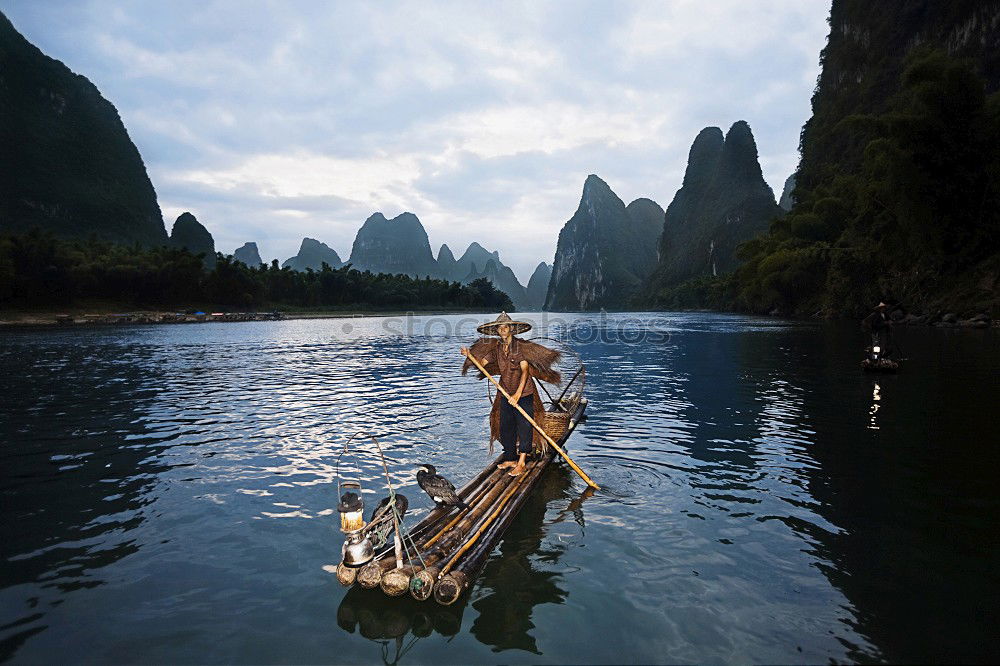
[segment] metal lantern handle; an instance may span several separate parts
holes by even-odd
[[[337,473],[338,495],[339,499],[341,487],[339,469],[340,461],[344,454],[348,452],[351,442],[358,437],[363,435],[370,439],[375,444],[382,464],[391,501],[395,501],[396,492],[391,482],[385,457],[380,444],[376,438],[367,431],[358,431],[345,442],[343,450],[338,457],[336,469]],[[403,539],[399,521],[395,509],[391,510],[394,533],[395,531],[395,546],[396,568],[402,567],[402,561]],[[358,464],[358,479],[360,487],[360,464]],[[358,455],[354,454],[355,460],[359,462]]]
[[[363,435],[370,439],[375,445],[378,451],[381,461],[386,479],[387,486],[391,495],[395,495],[395,491],[392,485],[389,475],[387,465],[384,454],[377,439],[367,431],[358,431],[345,442],[344,447],[337,459],[336,472],[338,492],[338,499],[341,495],[341,478],[339,468],[342,457],[349,451],[350,444],[358,437]],[[357,478],[359,487],[361,486],[360,468],[360,464],[357,464],[358,474]],[[356,453],[352,453],[356,463],[360,463],[360,459]]]

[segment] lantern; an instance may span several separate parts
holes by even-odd
[[[340,529],[346,536],[342,549],[342,563],[348,567],[360,567],[374,559],[375,551],[371,537],[372,527],[379,524],[366,525],[364,518],[364,507],[360,480],[356,481],[341,480],[340,462],[343,455],[349,452],[350,443],[359,435],[367,435],[377,447],[390,493],[394,492],[389,476],[385,459],[378,441],[368,433],[359,432],[349,438],[337,459],[336,474],[338,492],[340,499],[337,509],[340,516]],[[398,533],[398,525],[393,524],[397,531],[396,546],[397,567],[402,566],[401,545]]]
[[[374,548],[368,534],[360,530],[348,534],[342,548],[342,561],[345,566],[353,568],[360,567],[368,563],[374,558]]]
[[[365,530],[365,523],[363,515],[364,505],[361,495],[361,487],[359,482],[351,481],[345,481],[340,486],[341,495],[338,510],[340,517],[340,528],[347,536],[342,548],[342,559],[344,564],[349,567],[359,567],[374,559],[374,548],[368,535]]]
[[[347,534],[363,529],[365,525],[363,514],[364,506],[361,496],[361,487],[359,482],[351,481],[345,481],[340,488],[342,493],[338,507],[341,524],[341,531]]]

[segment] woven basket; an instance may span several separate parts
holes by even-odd
[[[566,412],[550,412],[546,411],[543,416],[540,424],[544,430],[553,440],[557,441],[567,432],[570,414]]]

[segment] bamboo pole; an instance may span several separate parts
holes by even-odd
[[[395,597],[404,594],[409,588],[410,580],[416,569],[413,565],[408,565],[403,567],[392,569],[384,573],[379,584],[383,592],[389,596]]]
[[[568,463],[571,467],[587,484],[595,489],[601,488],[593,481],[589,477],[541,427],[534,420],[520,405],[514,403],[513,407],[525,417],[528,421]],[[500,393],[509,400],[510,396],[507,392],[493,376],[489,374],[470,351],[466,356],[497,388]]]
[[[460,499],[464,500],[481,487],[491,474],[496,471],[496,465],[500,459],[499,457],[488,465],[474,478],[465,484],[457,493]],[[435,508],[411,530],[411,535],[414,539],[426,533],[433,524],[438,522],[450,513],[450,507],[448,508]]]
[[[423,569],[424,565],[429,566],[448,556],[452,548],[487,510],[495,498],[515,480],[504,473],[497,478],[502,483],[495,483],[490,487],[485,485],[493,476],[486,476],[483,480],[483,488],[490,488],[487,492],[480,494],[478,503],[472,506],[470,511],[457,527],[442,539],[438,547],[427,553],[425,547],[417,547],[419,557],[409,557],[409,566],[394,567],[394,559],[389,556],[390,550],[382,557],[362,567],[357,576],[357,582],[369,590],[379,586],[388,596],[398,596],[406,592],[414,574]]]
[[[459,559],[449,573],[440,577],[436,583],[433,592],[436,601],[443,605],[449,605],[457,601],[465,590],[478,575],[499,539],[506,531],[527,500],[530,492],[523,492],[516,496],[507,508],[481,538],[478,543]],[[554,454],[550,454],[524,474],[529,477],[525,484],[528,489],[532,488],[547,468]],[[579,406],[571,418],[578,421],[585,408]],[[560,438],[560,442],[566,441],[572,433],[572,427]],[[586,493],[593,492],[588,486]]]
[[[455,571],[441,578],[437,583],[434,590],[434,597],[437,602],[442,605],[450,605],[456,601],[462,594],[470,581],[466,575],[460,571]]]
[[[428,533],[448,515],[450,509],[443,509],[435,508],[416,525],[410,532],[412,539],[416,542]],[[484,468],[476,477],[465,484],[458,492],[459,497],[464,500],[472,491],[478,490],[487,479],[496,471],[496,467],[499,457]],[[380,561],[390,554],[394,554],[394,544],[390,548],[388,544],[376,554],[373,560]]]
[[[561,393],[556,402],[561,406],[562,399],[566,394],[579,375],[583,372],[585,366],[581,365],[581,366],[575,373],[569,381],[566,386]]]
[[[507,474],[501,474],[497,481],[472,509],[465,518],[449,531],[439,542],[435,550],[444,553],[450,552],[465,535],[475,529],[480,520],[494,502],[516,481],[517,477],[511,477]]]
[[[379,560],[374,560],[359,568],[356,578],[356,582],[366,589],[373,589],[378,586],[384,573],[395,566],[395,558],[386,558]]]
[[[498,517],[496,521],[467,554],[458,560],[452,570],[461,570],[470,573],[470,567],[479,556],[488,556],[495,546],[497,541],[505,530],[507,525],[517,514],[522,506],[527,500],[530,492],[523,492],[513,499],[505,511]],[[551,458],[543,463],[539,463],[536,468],[531,470],[525,483],[526,487],[532,487],[547,468]]]
[[[399,596],[405,593],[410,587],[410,581],[416,573],[446,557],[448,551],[440,549],[444,546],[444,541],[441,547],[431,552],[427,552],[427,544],[421,547],[416,547],[418,552],[409,558],[409,565],[388,570],[384,566],[379,568],[381,575],[378,584],[385,593],[390,596]],[[458,516],[434,536],[435,540],[462,517],[462,511]],[[374,578],[375,570],[370,570],[365,582],[370,583]],[[483,492],[476,495],[478,499],[484,498],[488,493]],[[472,505],[470,509],[470,513],[475,510],[477,505]],[[483,485],[482,491],[486,490],[487,486]],[[454,537],[450,540],[445,541],[450,544]],[[480,514],[485,511],[481,509]],[[487,481],[492,477],[487,477]]]
[[[403,561],[402,540],[399,531],[399,522],[396,516],[394,514],[393,519],[395,531],[394,536],[394,555],[397,569],[403,568]]]
[[[456,557],[452,570],[439,576],[433,591],[435,600],[442,605],[450,605],[459,599],[466,588],[475,578],[478,571],[495,546],[496,542],[516,515],[530,493],[523,492],[513,495],[513,500],[485,532],[473,550],[463,556]],[[522,476],[526,478],[524,487],[531,487],[546,469],[551,458],[537,463]]]
[[[442,569],[442,575],[448,574],[457,559],[461,557],[471,546],[475,544],[485,530],[490,526],[525,480],[528,474],[526,469],[510,486],[486,520],[482,522],[478,528],[472,535],[450,558]],[[540,463],[534,463],[533,467],[537,467]]]
[[[419,601],[425,601],[432,596],[435,583],[439,573],[439,569],[434,566],[429,566],[415,572],[411,580],[410,587],[410,593],[413,598]]]
[[[368,588],[381,587],[386,594],[396,597],[408,591],[416,600],[425,600],[433,595],[438,602],[446,605],[454,602],[469,584],[500,536],[526,499],[527,493],[517,493],[518,488],[527,488],[533,485],[552,458],[551,454],[529,465],[522,475],[511,477],[497,468],[495,460],[459,491],[459,495],[470,506],[448,520],[449,510],[436,509],[426,516],[411,532],[417,552],[408,557],[407,567],[395,568],[394,548],[389,546],[370,563],[358,570],[357,583]],[[559,451],[559,445],[546,435],[554,450]],[[417,546],[418,540],[428,535],[432,537]],[[559,441],[565,441],[571,433],[571,428]],[[443,569],[439,563],[446,560],[447,564]]]
[[[433,537],[415,548],[418,552],[414,558],[412,553],[406,567],[393,569],[390,556],[385,562],[373,563],[361,578],[365,586],[380,587],[388,596],[400,596],[408,591],[415,600],[424,601],[433,596],[440,604],[449,605],[456,601],[475,577],[499,538],[527,499],[528,492],[517,493],[518,489],[532,487],[552,459],[553,452],[532,463],[520,477],[510,477],[491,465],[474,480],[481,484],[470,482],[461,491],[471,508],[460,512],[442,528],[434,527]],[[571,433],[571,428],[559,441],[564,442]],[[446,569],[439,565],[447,559]]]
[[[342,562],[337,565],[336,571],[336,575],[339,582],[346,587],[353,585],[356,579],[358,570],[353,567],[348,567]]]
[[[420,547],[425,550],[431,546],[466,515],[481,498],[485,495],[490,487],[485,483],[479,488],[478,488],[472,499],[467,502],[468,507],[462,510],[449,522]]]

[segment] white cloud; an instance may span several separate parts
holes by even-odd
[[[375,205],[380,199],[392,204],[405,202],[392,199],[406,196],[419,173],[416,159],[411,156],[374,155],[363,159],[342,159],[299,151],[292,154],[252,155],[235,167],[228,169],[198,170],[176,172],[168,176],[178,181],[199,184],[224,190],[240,189],[270,197],[303,197],[331,195]]]
[[[795,165],[799,130],[805,122],[826,31],[827,0],[760,0],[587,3],[498,2],[278,3],[184,0],[168,3],[93,0],[85,3],[13,3],[5,11],[18,29],[46,52],[92,80],[117,108],[146,162],[169,227],[177,213],[190,209],[207,225],[224,251],[256,239],[265,257],[291,257],[303,236],[317,237],[347,255],[357,226],[376,209],[390,216],[409,209],[425,223],[434,250],[445,241],[458,254],[473,240],[498,251],[524,281],[539,260],[551,261],[559,228],[574,213],[586,174],[598,173],[625,202],[644,195],[665,206],[678,188],[691,141],[702,127],[746,119],[753,128],[767,181],[777,190]]]
[[[818,3],[814,0],[758,0],[754,2],[704,2],[700,0],[671,0],[671,2],[648,2],[638,5],[627,21],[613,35],[614,44],[623,52],[634,58],[657,56],[703,57],[706,53],[742,55],[767,47],[788,37],[787,30],[789,23],[799,16],[814,15],[818,9],[825,15],[829,2]]]
[[[643,142],[653,135],[665,124],[666,114],[649,117],[623,112],[613,112],[600,108],[586,108],[580,105],[551,102],[537,106],[522,105],[495,107],[444,118],[436,130],[439,134],[447,131],[455,148],[488,158],[538,151],[549,154],[579,147],[588,143],[599,142],[612,149],[622,144]]]

